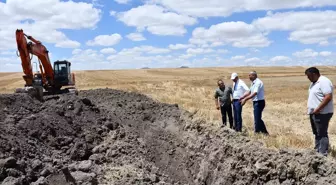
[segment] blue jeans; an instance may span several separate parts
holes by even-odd
[[[237,132],[241,132],[242,130],[242,106],[240,102],[239,101],[239,100],[234,99],[233,102],[234,117],[235,125],[235,129]]]
[[[264,121],[262,119],[262,111],[264,110],[265,106],[265,100],[260,100],[258,101],[253,101],[254,113],[254,119],[255,133],[263,133],[268,135],[268,132],[265,125]]]

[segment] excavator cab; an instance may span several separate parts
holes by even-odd
[[[74,85],[74,75],[75,74],[71,73],[71,64],[70,62],[65,60],[61,61],[60,62],[59,60],[54,62],[54,80],[55,86],[61,87],[64,86]]]

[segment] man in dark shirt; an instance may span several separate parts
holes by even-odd
[[[221,109],[222,120],[223,126],[226,126],[227,122],[227,117],[228,115],[230,126],[230,128],[233,129],[233,122],[232,107],[231,105],[232,103],[230,94],[231,96],[233,92],[231,87],[226,87],[223,81],[222,80],[218,80],[218,87],[215,91],[215,96],[214,94],[215,100],[215,102],[217,110]]]

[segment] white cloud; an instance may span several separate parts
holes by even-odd
[[[294,12],[290,12],[269,14],[265,17],[255,20],[252,24],[263,30],[268,31],[278,30],[283,31],[290,31],[289,40],[292,41],[296,41],[300,42],[304,44],[314,44],[327,45],[329,44],[328,40],[336,37],[336,11],[310,11]]]
[[[319,53],[311,49],[305,49],[302,51],[298,51],[293,53],[293,56],[300,58],[303,58],[316,57],[320,54]]]
[[[327,41],[322,41],[318,44],[321,46],[329,46],[331,44]]]
[[[75,49],[72,53],[73,53],[73,56],[67,58],[63,58],[65,59],[72,62],[72,70],[86,70],[91,69],[93,70],[98,69],[104,69],[104,68],[108,63],[106,60],[104,55],[95,50],[91,49],[83,50],[79,49]]]
[[[16,55],[16,51],[13,51],[10,50],[6,51],[0,51],[0,55]]]
[[[56,47],[64,47],[69,48],[78,47],[79,43],[70,39],[62,32],[58,29],[77,29],[94,28],[100,19],[101,17],[101,10],[94,8],[93,4],[81,2],[50,0],[46,1],[42,0],[29,1],[21,0],[12,0],[5,3],[0,2],[0,37],[2,38],[0,41],[0,49],[16,49],[15,35],[15,30],[22,28],[27,34],[32,36],[44,43],[56,44]],[[35,8],[38,7],[49,7],[47,10],[43,8]],[[77,9],[76,13],[73,13],[73,9]]]
[[[215,52],[222,54],[228,53],[229,51],[225,49],[219,49]]]
[[[142,41],[147,39],[140,33],[131,33],[126,36],[126,37],[131,40],[134,41]]]
[[[197,48],[193,49],[195,48],[190,48],[186,50],[187,54],[193,55],[197,55],[201,54],[212,53],[216,51],[212,49]]]
[[[211,43],[211,44],[220,42],[224,44],[231,44],[232,46],[241,48],[246,47],[265,47],[270,45],[271,43],[255,26],[247,24],[244,22],[239,21],[237,22],[224,22],[219,24],[213,25],[208,29],[201,27],[196,28],[192,33],[192,37],[189,41],[193,44],[201,44],[199,45],[206,44]]]
[[[126,4],[130,2],[132,0],[113,0],[116,2],[120,4]]]
[[[319,53],[320,56],[327,57],[332,55],[332,52],[328,51],[323,51]]]
[[[196,58],[194,59],[190,59],[191,55],[185,54],[180,55],[176,53],[163,53],[156,55],[147,55],[150,47],[141,46],[143,47],[139,47],[131,48],[124,49],[118,53],[107,57],[110,62],[110,67],[117,68],[137,68],[148,67],[152,68],[159,67],[174,67],[187,66],[194,67],[207,66],[211,66],[222,65],[223,58],[214,56],[213,57],[209,56],[205,56],[200,59]]]
[[[56,43],[55,45],[56,47],[67,48],[75,48],[80,47],[81,44],[79,42],[70,40],[65,40],[67,41],[61,41]]]
[[[290,58],[286,56],[276,56],[270,59],[271,62],[286,62],[291,61],[291,58]]]
[[[185,60],[174,57],[171,55],[161,55],[164,54],[168,54],[167,49],[161,48],[157,48],[150,46],[139,46],[141,47],[127,48],[126,48],[119,52],[115,54],[111,55],[107,57],[107,60],[110,61],[110,67],[117,68],[132,68],[153,67],[170,67],[178,65],[181,65]],[[153,55],[148,55],[150,54],[155,54]]]
[[[255,48],[250,48],[249,50],[252,52],[257,53],[255,52],[260,52],[260,50]]]
[[[169,47],[170,49],[175,50],[187,49],[188,48],[195,47],[193,45],[189,44],[170,44]]]
[[[246,58],[247,57],[240,55],[235,56],[231,57],[231,60],[242,60]]]
[[[259,58],[255,57],[251,58],[245,59],[245,62],[250,63],[255,63],[263,61]]]
[[[195,55],[189,54],[183,54],[179,56],[179,58],[184,59],[188,59],[194,56]]]
[[[115,16],[117,12],[112,10],[108,13],[110,13],[110,16]]]
[[[80,49],[74,49],[72,52],[73,55],[79,54],[82,50]]]
[[[310,65],[317,65],[321,64],[328,65],[335,65],[335,63],[333,57],[333,53],[330,51],[323,51],[319,52],[315,51],[312,49],[303,49],[305,50],[295,52],[294,51],[293,56],[297,57],[299,61],[296,61],[296,64],[299,65],[309,64]]]
[[[92,40],[87,41],[87,43],[85,43],[89,46],[112,46],[117,44],[122,40],[122,36],[120,34],[114,33],[115,34],[107,35],[99,35],[97,36]]]
[[[15,56],[17,55],[13,55],[11,56],[0,56],[0,72],[23,72],[19,57]]]
[[[128,26],[136,27],[139,31],[143,31],[145,29],[153,34],[160,35],[184,35],[186,32],[185,26],[197,24],[197,20],[195,18],[187,16],[177,14],[172,12],[168,12],[163,8],[159,6],[153,5],[143,5],[138,7],[131,9],[125,12],[121,12],[117,14],[118,19],[124,23]]]
[[[143,46],[139,46],[131,48],[126,48],[121,50],[118,54],[119,55],[130,55],[137,54],[139,55],[144,53],[147,54],[160,54],[169,53],[170,51],[169,49],[165,48],[161,48],[145,45],[141,45]]]
[[[240,0],[236,1],[214,0],[207,1],[197,0],[199,1],[191,0],[147,0],[150,2],[159,4],[164,6],[172,10],[182,14],[200,17],[207,17],[216,16],[223,17],[228,16],[235,12],[253,11],[260,10],[269,10],[284,9],[308,7],[321,7],[327,5],[336,5],[336,1],[332,0],[270,0]]]
[[[101,49],[100,52],[104,54],[112,54],[116,53],[116,50],[113,48],[103,48],[105,49]]]

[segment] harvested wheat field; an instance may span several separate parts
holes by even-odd
[[[77,87],[80,91],[78,96],[68,95],[46,96],[42,102],[36,100],[25,94],[13,94],[15,88],[24,86],[20,73],[0,73],[0,80],[0,125],[0,183],[5,184],[178,184],[335,184],[336,170],[332,153],[326,158],[317,154],[312,150],[313,142],[309,121],[306,112],[307,89],[310,81],[304,76],[305,67],[279,67],[275,68],[225,68],[124,70],[116,71],[76,71]],[[256,70],[265,84],[266,104],[263,118],[270,133],[269,137],[253,135],[253,116],[251,102],[246,103],[243,110],[244,132],[240,135],[227,128],[220,128],[220,114],[215,108],[213,96],[217,79],[222,78],[228,86],[232,84],[229,77],[232,72],[238,72],[242,79],[250,86],[247,75],[250,70]],[[321,73],[336,82],[335,67],[320,67]],[[329,132],[332,146],[336,145],[336,122],[334,118],[330,122]]]

